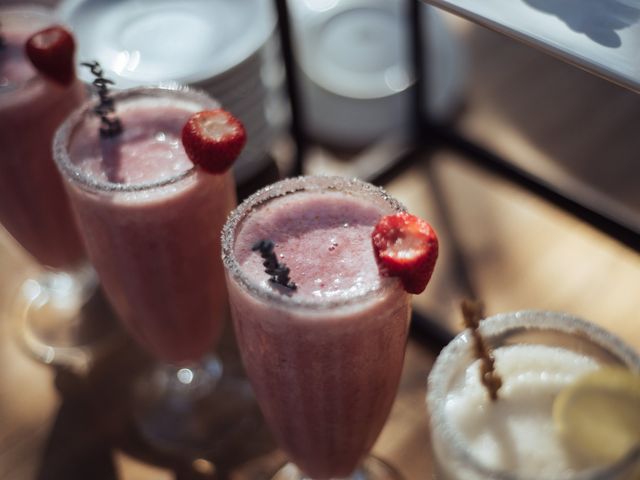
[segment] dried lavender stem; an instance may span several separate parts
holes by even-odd
[[[479,330],[480,322],[484,316],[484,309],[482,303],[464,300],[461,305],[465,326],[470,329],[474,341],[475,355],[481,362],[480,367],[481,381],[487,390],[491,400],[495,402],[498,398],[498,391],[502,385],[502,381],[495,369],[495,359],[492,352]]]
[[[95,77],[93,84],[99,97],[99,104],[94,108],[94,112],[99,115],[101,120],[100,133],[102,137],[112,137],[122,132],[122,126],[120,121],[115,114],[115,105],[108,86],[115,84],[112,80],[105,78],[103,70],[98,62],[93,62],[83,62],[81,65],[89,68]]]
[[[296,290],[297,286],[289,277],[290,269],[283,263],[279,263],[274,250],[275,246],[272,240],[263,239],[255,243],[252,247],[252,251],[260,251],[261,255],[264,260],[263,265],[267,274],[270,275],[270,281],[278,284],[292,290]]]

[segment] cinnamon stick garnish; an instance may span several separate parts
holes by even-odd
[[[474,341],[475,351],[475,355],[480,361],[480,367],[481,381],[487,390],[491,400],[495,402],[498,398],[498,391],[502,385],[502,381],[495,369],[495,359],[491,350],[479,330],[480,322],[484,317],[484,307],[481,302],[465,300],[461,303],[461,307],[465,326],[470,329]]]

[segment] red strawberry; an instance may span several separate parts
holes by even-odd
[[[228,170],[239,155],[246,142],[246,132],[241,122],[230,113],[222,109],[202,111],[192,115],[184,126],[182,132],[182,142],[187,154],[194,164],[199,165],[210,173],[220,174]]]
[[[438,241],[435,231],[427,222],[415,216],[403,212],[383,217],[376,225],[372,234],[372,241],[377,260],[381,269],[386,275],[399,277],[407,293],[418,294],[425,289],[432,275],[438,254]]]
[[[26,42],[26,53],[28,57],[39,72],[46,77],[64,86],[70,85],[75,77],[74,63],[75,43],[73,36],[67,30],[60,26],[53,26],[33,34]]]

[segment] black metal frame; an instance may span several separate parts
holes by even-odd
[[[466,139],[451,129],[430,122],[427,113],[422,110],[425,75],[425,54],[422,39],[424,34],[419,18],[419,0],[408,0],[408,6],[411,43],[412,47],[411,58],[413,62],[416,79],[414,120],[416,145],[418,152],[426,146],[421,142],[421,138],[429,138],[432,146],[434,142],[441,146],[448,147],[463,153],[478,166],[520,186],[575,216],[639,253],[640,251],[640,232],[633,227],[625,224],[582,203],[567,193],[560,190],[550,182],[519,167],[496,154]],[[307,144],[300,113],[301,104],[294,63],[289,14],[286,0],[275,0],[278,15],[280,36],[287,79],[287,88],[291,103],[292,117],[291,133],[297,148],[295,174],[301,173]],[[400,161],[399,167],[408,164],[413,156],[408,159],[405,155]]]

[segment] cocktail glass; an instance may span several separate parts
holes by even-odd
[[[614,480],[635,478],[632,473],[640,471],[640,450],[636,449],[615,464],[603,465],[591,464],[592,459],[578,458],[563,443],[554,429],[551,407],[558,392],[584,373],[606,366],[616,366],[640,373],[640,356],[612,334],[595,325],[566,314],[540,311],[523,311],[497,315],[481,322],[480,332],[496,354],[496,369],[503,382],[497,402],[492,403],[480,385],[478,367],[469,330],[459,334],[439,355],[429,376],[427,402],[430,417],[432,448],[437,480],[483,480],[489,478],[499,480]]]
[[[397,279],[380,276],[373,255],[370,233],[380,217],[404,210],[402,206],[382,190],[364,182],[336,177],[299,177],[278,182],[259,191],[247,199],[232,213],[223,230],[223,255],[232,316],[242,359],[266,422],[291,461],[276,474],[275,479],[398,478],[397,473],[383,462],[367,455],[384,425],[396,394],[402,367],[410,317],[410,298]],[[284,260],[291,269],[291,279],[301,281],[303,276],[322,276],[320,271],[303,271],[300,263],[310,265],[302,257],[317,259],[324,267],[338,273],[327,288],[360,271],[360,265],[341,278],[350,254],[359,259],[369,256],[375,270],[373,280],[342,291],[338,288],[330,294],[317,296],[303,286],[292,292],[269,283],[264,272],[248,271],[241,259],[257,238],[242,233],[246,225],[254,221],[263,222],[254,231],[275,241],[277,254],[283,238],[288,236],[282,224],[295,225],[297,239],[315,237],[306,245],[302,244]],[[332,210],[337,227],[329,233],[317,230],[326,209]],[[358,241],[344,236],[359,223],[359,210],[368,218],[361,223],[368,229]],[[327,253],[343,247],[350,249],[333,263]],[[329,201],[306,200],[307,196],[329,196]],[[325,288],[319,278],[315,282],[321,289]],[[343,225],[343,215],[351,223]]]
[[[230,404],[250,395],[250,389],[239,382],[238,389],[222,382],[222,365],[212,351],[222,334],[227,307],[227,298],[220,254],[220,233],[227,215],[236,204],[235,184],[231,171],[216,176],[194,166],[187,157],[181,142],[181,129],[193,112],[216,108],[218,103],[202,92],[178,86],[125,89],[112,95],[124,131],[111,139],[99,136],[100,119],[93,112],[94,102],[90,101],[72,114],[57,132],[54,142],[54,156],[67,188],[89,256],[94,264],[106,294],[128,331],[159,363],[150,374],[139,380],[135,387],[135,418],[143,435],[156,446],[177,451],[202,452],[211,447],[212,437],[221,436],[222,423],[212,427],[213,422],[226,422],[223,428],[233,428],[233,418],[222,419]]]
[[[79,369],[86,368],[99,346],[104,346],[111,334],[113,325],[96,325],[83,315],[81,309],[94,291],[96,284],[95,274],[87,262],[85,253],[62,182],[52,158],[51,147],[54,132],[70,112],[82,103],[86,97],[84,85],[77,78],[68,86],[61,86],[39,75],[24,53],[26,40],[34,33],[56,22],[52,11],[37,6],[21,5],[0,8],[0,29],[5,45],[0,50],[0,222],[11,235],[39,264],[39,268],[30,272],[30,277],[23,285],[8,314],[15,322],[19,339],[26,350],[38,359],[53,364],[60,364]]]

